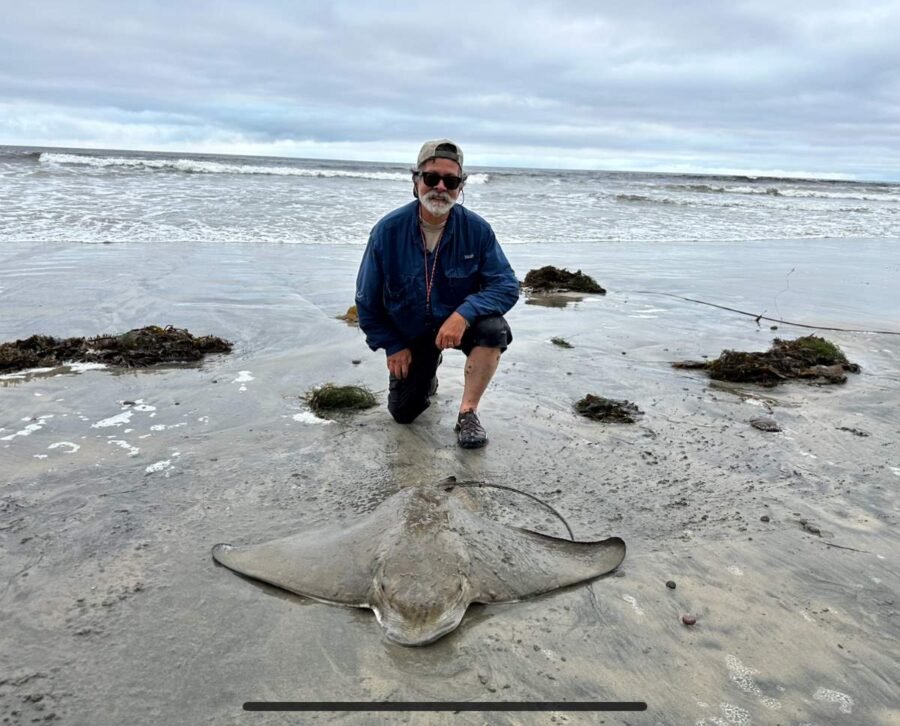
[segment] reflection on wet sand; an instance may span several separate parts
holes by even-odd
[[[530,293],[525,300],[525,304],[554,308],[564,308],[571,304],[573,307],[577,307],[577,303],[584,301],[584,296],[574,293]]]

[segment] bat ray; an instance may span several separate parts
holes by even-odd
[[[233,571],[307,597],[327,603],[372,609],[389,640],[406,646],[425,645],[458,628],[469,604],[513,602],[598,577],[615,569],[625,558],[625,543],[617,537],[591,542],[576,542],[505,525],[480,515],[475,501],[462,486],[442,484],[409,487],[389,497],[373,511],[355,521],[309,531],[262,544],[238,547],[220,543],[211,550],[215,560]]]

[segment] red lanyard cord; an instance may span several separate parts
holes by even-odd
[[[444,228],[442,228],[434,250],[434,257],[430,275],[428,270],[427,257],[428,251],[427,246],[427,242],[423,227],[420,221],[420,233],[422,238],[424,265],[426,288],[426,312],[430,312],[431,308],[430,304],[430,300],[434,279],[440,244],[443,236]]]

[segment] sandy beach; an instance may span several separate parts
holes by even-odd
[[[491,443],[478,452],[458,449],[452,429],[462,388],[463,354],[446,353],[435,403],[410,427],[395,425],[387,412],[384,353],[368,351],[361,331],[335,318],[351,305],[360,245],[5,243],[0,254],[0,343],[32,335],[87,336],[167,323],[232,340],[235,351],[202,363],[147,370],[53,370],[0,378],[0,721],[21,725],[43,719],[68,724],[470,723],[475,724],[897,724],[900,718],[896,663],[898,575],[897,487],[900,482],[900,336],[865,332],[821,332],[863,369],[840,387],[791,383],[770,389],[711,382],[702,372],[674,370],[671,361],[717,355],[724,349],[765,350],[776,336],[790,338],[813,332],[671,297],[678,295],[794,322],[864,331],[900,331],[900,274],[894,239],[732,243],[508,245],[505,250],[519,278],[542,264],[584,270],[609,291],[554,307],[523,298],[507,317],[515,337],[480,409]],[[360,516],[401,488],[449,476],[515,487],[560,511],[580,541],[622,536],[629,552],[617,574],[525,602],[471,609],[459,629],[430,647],[406,648],[387,643],[371,612],[329,606],[252,583],[213,563],[209,550],[217,542],[253,543]],[[245,700],[645,701],[647,711],[626,713],[247,714]],[[305,391],[327,382],[367,385],[379,394],[379,407],[336,421],[315,420],[302,404]],[[645,414],[635,425],[600,424],[575,415],[571,405],[587,393],[635,402]],[[563,537],[559,522],[523,498],[497,494],[494,511],[507,522]],[[755,430],[748,421],[769,411],[784,429],[776,434]],[[556,335],[573,344],[569,350],[550,343]]]

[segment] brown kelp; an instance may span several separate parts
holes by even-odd
[[[580,269],[574,273],[551,266],[546,266],[538,269],[529,271],[526,275],[522,285],[533,292],[560,292],[565,291],[598,294],[605,294],[606,290],[599,285],[592,277],[583,273]]]
[[[752,383],[770,387],[791,379],[806,379],[816,383],[839,384],[846,382],[846,372],[859,373],[859,366],[849,361],[837,345],[815,335],[810,335],[792,340],[775,339],[770,350],[762,352],[746,352],[726,350],[716,359],[704,362],[694,361],[684,361],[672,364],[678,368],[695,368],[705,370],[711,378],[722,381]]]
[[[215,336],[194,336],[189,331],[171,326],[164,327],[154,325],[131,330],[123,334],[103,335],[90,338],[58,338],[41,335],[34,335],[28,338],[0,344],[0,372],[12,372],[38,367],[55,367],[70,362],[102,363],[122,367],[145,367],[160,363],[197,361],[210,354],[231,352],[232,346],[230,342]]]

